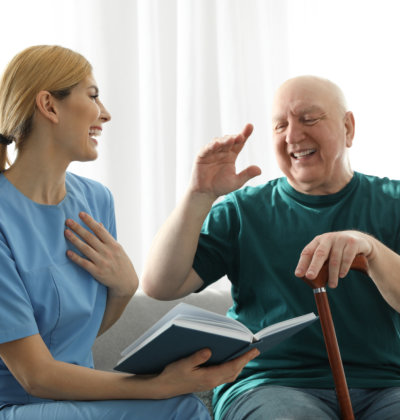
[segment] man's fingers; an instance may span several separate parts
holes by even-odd
[[[260,175],[261,174],[261,170],[258,166],[252,165],[242,171],[238,174],[239,179],[241,184],[243,185],[248,181],[253,178]]]
[[[328,286],[335,289],[338,285],[339,274],[343,260],[343,248],[338,246],[334,246],[331,250],[329,255],[328,268]]]
[[[366,239],[366,235],[358,232],[350,231],[344,231],[342,232],[332,232],[320,235],[313,239],[303,250],[300,257],[298,265],[295,271],[295,275],[299,277],[306,277],[311,280],[315,279],[320,271],[324,263],[329,259],[329,273],[328,286],[332,288],[337,287],[339,278],[345,277],[348,273],[355,257],[359,253],[368,253],[371,247]]]
[[[247,124],[240,133],[236,134],[229,135],[225,135],[221,137],[216,137],[205,146],[201,151],[198,156],[200,158],[205,158],[213,154],[224,153],[228,153],[232,151],[236,154],[240,152],[253,130],[253,126],[251,124]]]
[[[359,252],[359,245],[355,239],[356,238],[349,238],[346,243],[343,250],[342,262],[340,268],[339,273],[339,277],[343,278],[344,277],[346,276],[349,271],[352,264],[356,256]]]
[[[312,260],[313,254],[314,252],[312,248],[310,243],[302,252],[297,266],[295,270],[295,275],[298,277],[304,277],[306,274]]]
[[[246,140],[252,133],[254,128],[252,124],[248,123],[249,124],[246,124],[241,133],[244,137]]]

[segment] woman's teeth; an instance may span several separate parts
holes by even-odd
[[[89,132],[89,136],[91,137],[100,136],[102,131],[101,129],[90,129]]]

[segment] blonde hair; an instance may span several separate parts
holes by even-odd
[[[80,82],[92,72],[92,68],[90,64],[83,56],[76,52],[60,46],[41,45],[30,47],[22,51],[13,58],[4,71],[0,84],[0,134],[15,141],[17,149],[21,148],[24,139],[30,134],[33,116],[36,108],[35,102],[37,94],[43,90],[49,91],[52,95],[60,99],[68,96],[72,88]],[[7,154],[7,148],[6,144],[0,144],[0,172],[4,170],[9,161]]]

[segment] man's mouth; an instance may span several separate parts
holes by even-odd
[[[297,152],[292,152],[290,155],[296,159],[299,159],[304,157],[309,156],[315,153],[316,151],[316,149],[306,149],[308,150],[304,150]]]

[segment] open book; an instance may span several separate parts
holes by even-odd
[[[211,349],[212,355],[205,365],[217,364],[239,356],[254,347],[263,352],[291,336],[318,319],[315,314],[311,313],[271,325],[254,334],[246,327],[236,320],[181,302],[167,313],[146,332],[120,353],[122,357],[114,369],[120,371],[141,374],[158,373],[168,364],[192,354],[198,350],[205,348]]]

